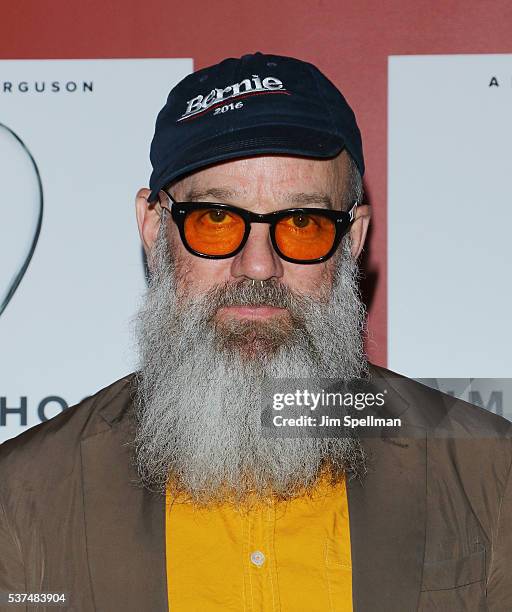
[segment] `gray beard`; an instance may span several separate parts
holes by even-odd
[[[345,238],[337,253],[332,283],[322,296],[315,298],[297,294],[281,283],[271,281],[251,283],[248,279],[218,285],[199,296],[186,295],[180,288],[180,273],[172,256],[165,233],[161,230],[151,256],[151,277],[145,301],[136,318],[136,332],[140,355],[140,369],[136,378],[134,460],[142,484],[150,490],[165,494],[167,484],[196,503],[205,504],[228,500],[242,502],[250,496],[289,498],[302,494],[313,486],[321,473],[328,472],[333,483],[346,475],[363,475],[366,469],[364,450],[356,437],[323,438],[319,437],[279,438],[262,436],[260,393],[265,380],[276,378],[332,378],[348,380],[354,377],[368,377],[368,368],[363,345],[365,310],[359,296],[357,264],[351,256],[349,239]],[[289,317],[272,317],[270,321],[215,320],[215,314],[221,306],[266,304],[288,309]]]

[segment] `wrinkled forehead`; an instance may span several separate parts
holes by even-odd
[[[189,174],[169,186],[175,198],[179,200],[200,200],[202,195],[218,193],[220,195],[247,198],[257,197],[285,199],[295,194],[322,194],[334,201],[342,198],[347,187],[349,170],[349,159],[347,153],[344,151],[334,158],[326,159],[317,159],[277,155],[263,155],[232,160],[210,166]]]

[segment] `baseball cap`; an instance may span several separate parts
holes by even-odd
[[[151,193],[147,201],[155,201],[160,190],[173,181],[195,170],[226,160],[265,154],[278,154],[317,158],[331,158],[346,148],[363,176],[364,166],[361,136],[354,113],[338,88],[312,64],[295,58],[257,53],[235,58],[228,58],[217,64],[197,71],[187,76],[170,91],[165,105],[158,114],[150,155],[153,170],[150,179]]]

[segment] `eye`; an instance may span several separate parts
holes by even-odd
[[[209,211],[209,220],[210,220],[215,223],[220,223],[227,219],[227,213],[222,210],[216,209]]]
[[[303,228],[308,226],[310,222],[309,216],[301,213],[300,213],[293,215],[293,217],[292,217],[294,225],[300,228]]]

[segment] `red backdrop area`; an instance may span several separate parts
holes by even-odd
[[[257,51],[295,56],[313,62],[338,85],[354,108],[362,131],[367,169],[365,184],[369,200],[373,206],[373,226],[364,259],[367,278],[364,286],[365,296],[370,305],[368,350],[373,362],[386,365],[386,342],[387,296],[386,292],[387,60],[389,55],[416,54],[512,53],[512,0],[388,0],[374,1],[319,0],[304,2],[293,0],[217,0],[189,2],[169,0],[18,0],[2,6],[0,24],[0,57],[6,59],[192,57],[197,69],[227,57]],[[141,84],[151,96],[151,86],[149,82]]]

